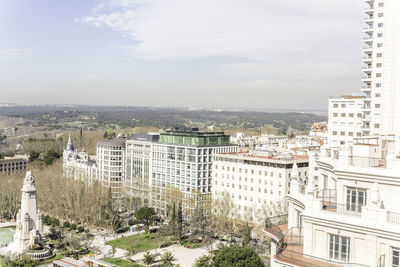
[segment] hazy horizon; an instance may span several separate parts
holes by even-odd
[[[317,110],[326,110],[329,96],[360,92],[363,2],[342,0],[325,2],[314,0],[297,2],[292,0],[270,1],[248,0],[191,1],[187,0],[126,0],[52,1],[2,0],[0,4],[0,52],[0,102],[27,104],[51,104],[168,107]]]

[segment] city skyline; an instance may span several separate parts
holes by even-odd
[[[41,0],[34,3],[26,1],[1,1],[0,6],[0,31],[4,33],[0,38],[0,70],[3,74],[0,78],[2,101],[25,104],[72,104],[193,107],[306,109],[327,109],[327,97],[357,92],[361,86],[360,79],[361,57],[362,1],[336,1],[327,5],[318,1],[304,1],[298,4],[291,1],[268,2],[252,1],[209,2],[175,1],[78,1],[56,2]]]

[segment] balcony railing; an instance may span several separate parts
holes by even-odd
[[[351,204],[349,203],[345,204],[331,203],[323,203],[322,206],[322,210],[333,212],[340,214],[353,216],[360,217],[361,217],[361,215],[362,205]]]
[[[273,227],[276,227],[277,232],[276,232],[275,236],[282,236],[279,240],[276,245],[276,255],[272,255],[278,260],[296,266],[331,267],[367,267],[364,265],[353,263],[346,263],[336,262],[316,257],[302,253],[303,249],[303,232],[301,227],[292,228],[284,235],[281,229],[277,226],[282,223],[287,223],[287,214],[282,216],[272,217],[267,219],[266,224],[266,231],[273,233]],[[275,222],[279,224],[274,224],[272,222]]]
[[[284,235],[282,231],[278,226],[279,225],[287,224],[288,222],[288,215],[286,214],[284,215],[283,215],[267,218],[265,222],[266,230],[274,235],[279,239],[281,239],[285,236]]]
[[[367,265],[365,265],[354,263],[347,263],[343,262],[343,263],[324,259],[317,257],[305,254],[301,252],[292,250],[293,249],[286,249],[281,252],[281,254],[277,255],[279,259],[285,262],[288,262],[296,266],[319,267],[367,267]]]
[[[386,221],[390,223],[400,224],[400,213],[392,212],[387,212],[387,216]]]
[[[382,158],[365,157],[353,156],[349,156],[349,165],[357,166],[362,167],[385,167],[386,165],[386,160]]]
[[[318,190],[317,193],[316,197],[322,200],[323,203],[337,203],[337,190],[335,189],[320,189],[322,190]]]

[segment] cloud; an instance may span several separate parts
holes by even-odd
[[[26,56],[30,55],[33,53],[33,49],[29,49],[13,48],[0,48],[0,61],[5,60],[10,60],[22,58]]]
[[[335,59],[346,56],[347,46],[336,50],[339,55],[324,55],[324,49],[335,49],[340,40],[359,34],[353,28],[347,26],[356,23],[361,23],[361,5],[358,1],[338,0],[334,1],[322,0],[305,0],[301,1],[291,0],[201,0],[108,0],[95,7],[92,15],[83,17],[77,20],[84,24],[89,24],[99,27],[107,27],[119,32],[125,37],[132,40],[130,52],[133,57],[155,59],[163,59],[176,58],[180,59],[214,57],[234,57],[242,60],[261,61],[287,59],[299,55],[308,56],[310,60],[316,57]],[[354,17],[354,10],[359,10],[360,17]]]

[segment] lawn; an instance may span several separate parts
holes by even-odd
[[[155,239],[155,234],[153,233],[148,234],[144,233],[133,235],[130,236],[117,239],[107,242],[108,245],[123,249],[129,251],[129,250],[133,250],[137,252],[146,251],[154,249],[159,248],[160,244],[160,242],[156,240]]]
[[[115,264],[116,265],[122,267],[143,267],[143,265],[138,264],[130,262],[130,261],[125,260],[117,258],[107,258],[102,260],[104,260],[104,261]]]

